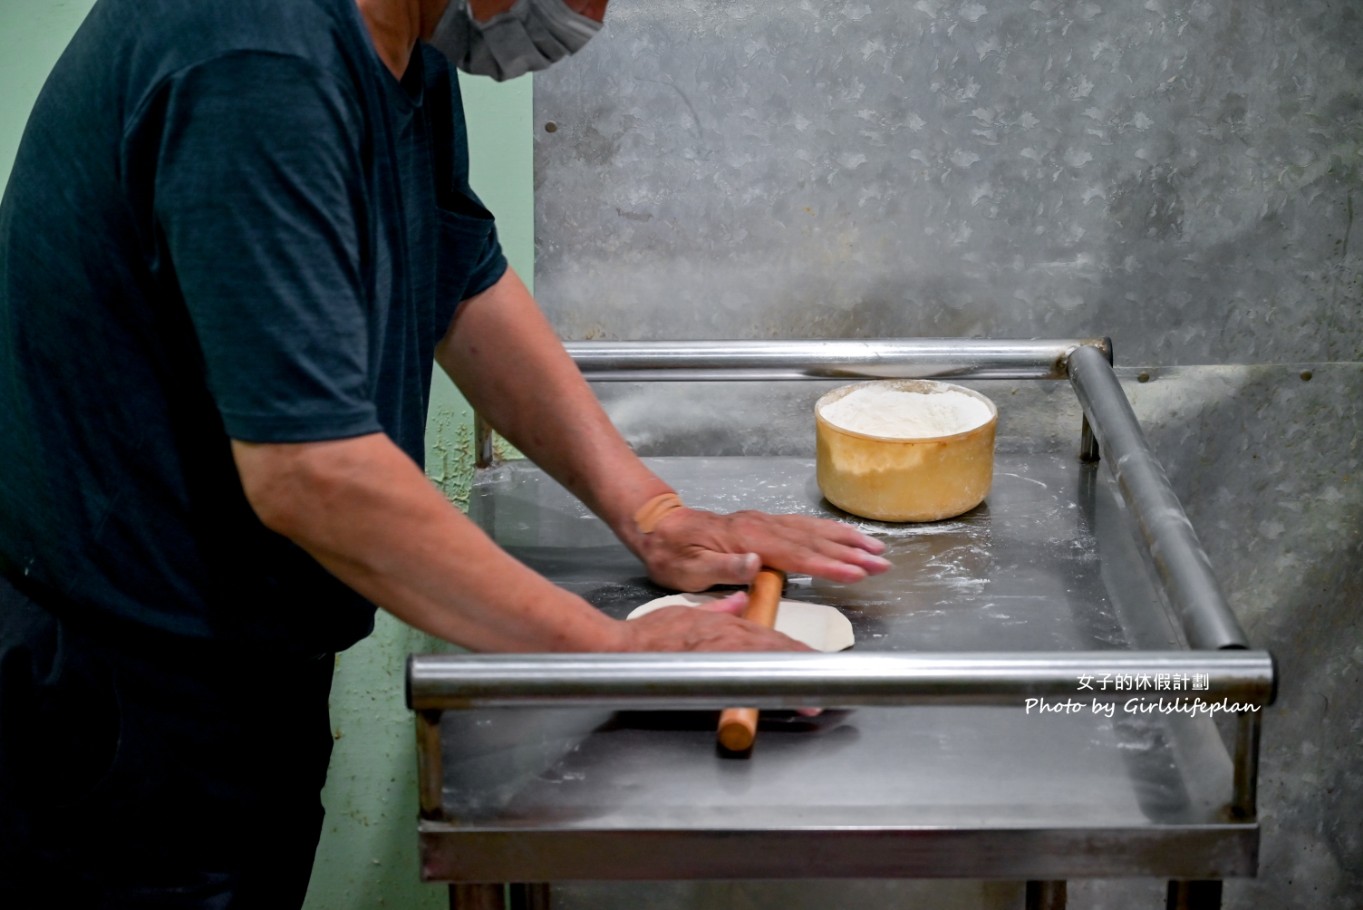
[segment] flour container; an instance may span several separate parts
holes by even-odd
[[[997,409],[987,397],[958,385],[924,380],[881,380],[842,387],[824,394],[815,405],[818,485],[824,496],[836,507],[858,516],[890,522],[926,522],[957,516],[979,505],[987,496],[992,480]]]

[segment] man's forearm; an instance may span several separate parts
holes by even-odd
[[[437,358],[479,412],[508,439],[601,517],[646,565],[650,578],[660,585],[694,591],[720,584],[747,585],[762,565],[848,584],[888,570],[883,544],[843,523],[801,515],[774,516],[748,510],[726,514],[676,508],[647,535],[634,522],[641,508],[671,488],[647,468],[617,432],[556,335],[519,279],[510,272],[489,290],[464,302],[437,350]]]
[[[437,351],[437,359],[472,404],[500,433],[594,511],[630,546],[638,550],[638,534],[633,523],[634,512],[647,501],[670,488],[644,465],[622,439],[520,279],[510,270],[495,286],[464,303]]]
[[[620,625],[579,598],[555,586],[508,555],[440,495],[416,465],[384,435],[373,435],[327,442],[280,445],[233,444],[233,451],[248,498],[267,527],[293,540],[341,580],[406,623],[441,638],[480,651],[609,651],[622,646]]]

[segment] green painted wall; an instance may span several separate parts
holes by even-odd
[[[440,646],[381,614],[375,635],[339,657],[332,704],[336,746],[324,799],[328,815],[307,904],[308,910],[346,910],[377,907],[432,908],[447,906],[445,890],[417,880],[413,727],[402,700],[402,674],[407,653]],[[463,82],[470,128],[473,183],[487,205],[498,214],[499,231],[511,262],[528,283],[533,277],[533,206],[531,124],[532,94],[529,78],[502,85],[467,77]],[[27,115],[48,71],[91,6],[92,0],[0,0],[0,183],[7,182]],[[471,419],[466,405],[444,377],[437,376],[429,428],[428,462],[431,477],[453,500],[463,500],[471,470]]]

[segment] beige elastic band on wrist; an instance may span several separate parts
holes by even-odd
[[[639,531],[643,534],[649,534],[653,532],[661,520],[671,513],[684,507],[677,493],[667,492],[654,497],[649,500],[635,513],[634,520]]]

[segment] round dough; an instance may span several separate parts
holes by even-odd
[[[851,622],[836,608],[820,604],[782,599],[779,603],[775,624],[777,630],[819,651],[834,652],[850,648],[855,643]],[[664,607],[675,606],[696,607],[722,599],[719,595],[703,594],[672,594],[652,600],[634,609],[626,618],[631,620]]]

